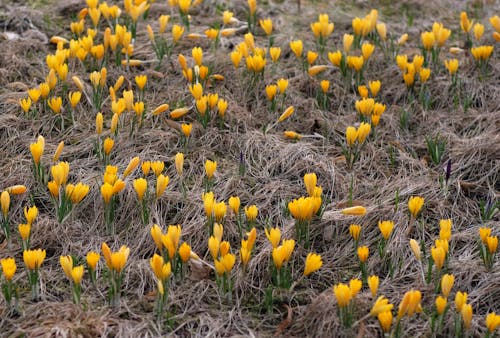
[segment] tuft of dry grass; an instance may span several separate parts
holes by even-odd
[[[69,16],[57,17],[66,24],[56,32],[43,28],[43,22],[36,21],[39,11],[50,17],[57,15],[49,5],[35,10],[22,6],[23,15],[9,22],[1,15],[2,28],[19,32],[21,39],[13,41],[0,40],[0,138],[2,146],[0,188],[23,183],[30,190],[23,198],[13,198],[13,225],[22,221],[22,207],[33,202],[41,211],[32,231],[32,248],[45,248],[48,256],[42,268],[42,301],[30,303],[26,271],[20,267],[14,281],[20,285],[21,315],[13,317],[0,315],[1,335],[10,336],[203,336],[378,336],[379,328],[375,320],[366,320],[350,330],[342,330],[331,285],[361,276],[347,227],[356,221],[363,226],[361,242],[371,248],[368,271],[381,277],[380,292],[396,305],[411,287],[422,291],[424,308],[434,303],[434,287],[421,282],[420,272],[408,246],[408,219],[406,203],[410,196],[419,195],[425,198],[423,221],[427,229],[427,250],[438,234],[439,219],[453,218],[453,227],[450,245],[450,270],[455,276],[454,291],[467,291],[474,310],[472,336],[484,335],[484,315],[500,309],[500,273],[498,261],[491,271],[486,271],[477,253],[476,240],[479,226],[491,226],[498,235],[500,216],[482,225],[478,202],[500,198],[500,65],[497,52],[491,59],[489,80],[480,83],[471,57],[464,57],[460,69],[461,82],[473,102],[467,111],[455,106],[448,93],[450,80],[443,71],[427,85],[434,101],[429,111],[416,107],[407,130],[399,128],[399,117],[405,106],[406,90],[396,64],[374,54],[364,78],[382,80],[381,100],[388,106],[375,137],[368,142],[352,172],[341,159],[345,128],[358,120],[353,106],[357,96],[344,90],[338,70],[329,71],[333,95],[327,111],[316,107],[315,93],[319,81],[303,74],[288,46],[290,39],[303,38],[308,48],[314,48],[308,24],[321,12],[328,12],[336,27],[328,50],[336,50],[353,17],[370,11],[365,1],[302,1],[302,14],[297,17],[295,3],[272,1],[259,7],[259,17],[272,17],[277,29],[276,44],[283,48],[280,64],[257,88],[249,88],[241,72],[235,72],[226,53],[243,39],[242,33],[222,41],[222,47],[214,54],[203,40],[204,62],[226,78],[209,89],[229,101],[226,122],[221,130],[214,122],[205,131],[197,121],[186,153],[184,176],[188,178],[186,199],[180,192],[172,157],[183,149],[179,135],[163,115],[157,122],[148,121],[132,138],[124,131],[115,143],[110,162],[123,170],[132,157],[166,161],[166,172],[172,179],[166,194],[152,211],[151,224],[182,224],[182,238],[203,258],[209,262],[202,200],[204,160],[208,158],[218,161],[214,189],[217,200],[226,200],[232,195],[240,196],[243,205],[256,204],[259,208],[257,244],[246,275],[235,269],[233,299],[228,302],[218,291],[213,272],[206,266],[192,262],[186,280],[173,282],[168,302],[169,325],[158,325],[154,315],[155,283],[148,263],[155,250],[148,227],[142,226],[130,177],[116,214],[117,235],[112,237],[105,234],[102,202],[99,189],[103,168],[93,151],[95,137],[93,112],[86,105],[78,112],[76,125],[60,132],[51,113],[32,119],[23,116],[17,102],[28,89],[42,82],[46,74],[45,57],[54,47],[23,33],[29,28],[47,36],[68,34]],[[271,247],[264,235],[264,226],[280,226],[284,238],[294,238],[294,225],[284,206],[304,193],[302,176],[314,171],[329,203],[321,220],[312,223],[312,249],[323,256],[324,267],[309,278],[303,280],[289,293],[284,292],[270,314],[263,309],[264,293],[270,281],[268,269]],[[97,289],[84,279],[81,307],[71,304],[67,281],[59,265],[59,256],[71,254],[81,258],[90,250],[98,251],[103,240],[116,249],[125,243],[131,250],[120,308],[106,307],[106,285],[101,264]],[[61,139],[66,143],[61,159],[71,163],[71,181],[82,181],[91,185],[91,192],[65,224],[57,224],[47,191],[38,188],[32,178],[29,145],[40,134],[46,138],[46,154],[52,154]],[[429,29],[434,20],[441,20],[457,33],[459,12],[473,6],[470,2],[450,0],[440,2],[398,1],[393,6],[382,0],[377,2],[380,17],[396,35],[409,32],[412,40],[404,52],[416,54],[420,30]],[[188,55],[197,42],[182,41],[171,60],[165,60],[158,72],[146,65],[124,74],[129,82],[138,74],[149,75],[145,102],[152,108],[166,102],[173,106],[191,99],[175,58],[179,52]],[[267,134],[261,130],[278,116],[271,116],[263,94],[264,86],[281,77],[290,79],[285,106],[294,105],[297,113]],[[392,260],[400,266],[392,278],[380,263],[375,250],[379,236],[378,221],[388,219],[397,224],[388,248]],[[439,134],[447,143],[442,165],[434,166],[427,155],[425,137]],[[210,0],[194,14],[192,32],[201,32],[220,15]],[[145,32],[146,22],[139,23],[135,58],[151,61],[154,57]],[[360,219],[342,215],[339,210],[347,204],[351,179],[355,201],[367,207],[368,213]],[[424,315],[405,323],[406,332],[414,336],[430,337],[429,323]],[[355,300],[356,318],[368,313],[373,301],[366,287]],[[0,244],[0,257],[13,256],[21,266],[22,254],[16,237],[12,245]],[[239,248],[239,235],[231,216],[226,223],[225,236],[233,248]],[[439,187],[439,178],[448,159],[453,165],[447,194]],[[301,277],[306,250],[298,247],[293,260],[293,276]],[[487,3],[477,9],[478,20],[499,12],[499,4]],[[232,9],[238,18],[245,18],[245,1],[217,2]],[[310,136],[296,143],[284,139],[281,132],[291,129]],[[171,10],[164,4],[153,4],[148,22]],[[0,13],[12,14],[20,10],[18,4],[0,5]],[[414,22],[410,27],[407,18],[393,12],[404,5]],[[116,80],[125,70],[109,67],[110,82]],[[447,336],[454,332],[451,315],[445,323]],[[240,156],[244,158],[246,175],[238,175]],[[265,36],[256,36],[257,44],[265,45]],[[109,101],[105,106],[108,122],[110,118]],[[0,314],[7,312],[2,298]],[[400,202],[396,210],[396,191]]]

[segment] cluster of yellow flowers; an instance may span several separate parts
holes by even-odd
[[[96,0],[86,0],[87,6],[77,14],[78,21],[70,23],[71,39],[56,36],[50,40],[58,47],[45,58],[48,71],[44,82],[29,90],[19,103],[26,115],[37,116],[50,110],[57,117],[62,131],[68,119],[74,126],[79,113],[85,113],[78,104],[90,106],[95,115],[96,153],[104,167],[100,191],[103,203],[104,218],[109,234],[115,235],[114,222],[121,192],[127,188],[127,179],[140,166],[142,175],[131,180],[143,225],[150,225],[151,208],[163,197],[170,182],[164,161],[146,161],[134,156],[120,175],[118,166],[111,165],[114,146],[120,144],[120,131],[129,119],[130,135],[144,126],[146,117],[150,117],[152,125],[156,125],[161,114],[170,110],[169,118],[183,121],[178,128],[186,146],[192,133],[189,112],[195,110],[200,123],[206,128],[211,120],[217,118],[223,127],[229,104],[212,86],[225,77],[214,73],[201,46],[193,46],[190,57],[178,53],[179,71],[187,82],[184,91],[191,103],[162,104],[149,111],[146,96],[149,78],[143,73],[129,79],[129,74],[119,75],[107,71],[119,69],[129,72],[131,67],[146,65],[150,62],[133,59],[138,21],[147,17],[152,0],[124,0],[123,8]],[[420,33],[422,53],[411,56],[398,52],[409,38],[407,33],[396,40],[388,35],[385,23],[379,22],[377,9],[364,16],[352,19],[352,34],[344,33],[339,48],[324,55],[335,27],[327,14],[321,14],[310,26],[318,50],[309,50],[301,39],[290,40],[288,46],[310,81],[317,81],[318,101],[327,111],[331,80],[328,70],[339,70],[346,90],[360,96],[353,104],[361,123],[346,126],[343,150],[349,170],[359,158],[361,150],[388,107],[380,97],[381,81],[364,79],[364,72],[375,58],[375,49],[380,48],[399,68],[409,93],[424,97],[427,82],[440,71],[439,65],[443,63],[456,87],[460,62],[456,57],[441,61],[440,55],[452,32],[436,21],[431,30]],[[256,247],[259,209],[256,205],[246,205],[242,214],[240,197],[232,195],[227,202],[217,199],[212,189],[216,180],[217,161],[205,160],[205,188],[202,197],[208,232],[208,249],[214,266],[202,260],[185,241],[181,243],[182,225],[169,225],[165,231],[156,223],[149,231],[158,251],[148,260],[158,289],[157,316],[164,314],[170,278],[185,275],[190,259],[211,266],[221,293],[231,297],[237,257],[228,240],[223,240],[225,230],[234,223],[239,231],[239,262],[242,272],[246,274]],[[257,21],[257,1],[248,0],[248,32],[229,55],[235,74],[246,76],[249,91],[266,98],[272,112],[282,112],[273,124],[264,128],[264,133],[291,117],[296,108],[287,102],[292,81],[276,71],[282,54],[282,48],[274,45],[274,26],[270,17]],[[321,254],[307,252],[302,277],[293,281],[294,258],[306,253],[296,249],[297,243],[307,249],[311,246],[310,227],[315,217],[321,218],[326,203],[315,172],[303,176],[307,195],[289,201],[286,208],[295,221],[295,239],[283,239],[280,228],[267,225],[264,231],[271,247],[269,254],[270,289],[266,290],[267,303],[272,307],[273,288],[289,289],[324,266]],[[444,219],[439,221],[439,236],[425,258],[426,230],[421,216],[424,200],[421,196],[413,196],[408,200],[409,234],[416,223],[422,240],[410,239],[410,247],[421,268],[423,282],[430,283],[433,278],[438,290],[432,315],[432,329],[438,336],[442,330],[455,277],[448,273],[452,219]],[[150,24],[145,27],[160,70],[165,55],[169,60],[183,37],[196,41],[205,38],[212,42],[215,54],[221,37],[230,37],[238,32],[234,26],[240,22],[231,11],[224,11],[221,21],[201,34],[190,32],[190,9],[203,2],[199,0],[168,0],[169,5],[178,10],[181,25],[173,24],[168,35],[167,30],[173,15],[159,15],[156,32]],[[65,146],[63,141],[55,149],[50,170],[44,164],[45,138],[40,136],[30,145],[34,179],[47,190],[53,200],[58,221],[64,222],[76,205],[82,202],[89,193],[90,186],[83,183],[69,184],[70,163],[58,160]],[[355,314],[353,301],[366,283],[374,299],[378,292],[380,277],[368,274],[369,245],[359,245],[362,227],[351,223],[349,230],[360,266],[361,278],[334,285],[333,292],[338,304],[339,316],[344,326],[351,327]],[[39,271],[46,257],[46,250],[30,248],[32,227],[38,214],[37,206],[24,207],[25,222],[18,227],[33,300],[40,296]],[[124,272],[131,250],[124,245],[114,253],[104,241],[100,248],[108,269],[110,304],[119,305]],[[464,11],[460,17],[460,26],[467,39],[466,47],[484,76],[495,48],[490,45],[479,45],[486,28],[480,23],[473,23]],[[60,264],[72,287],[73,302],[80,303],[85,266],[69,255],[60,256]],[[399,305],[394,332],[397,337],[401,334],[403,318],[423,311],[421,291],[412,289],[404,294]],[[383,268],[393,272],[394,266],[387,248],[395,227],[393,220],[380,220],[378,251]],[[487,269],[493,268],[499,238],[492,235],[492,228],[479,228],[480,254]],[[390,332],[393,322],[393,304],[382,294],[375,300],[368,316],[377,317],[384,333]],[[13,279],[17,268],[14,258],[1,259],[4,282],[3,292],[9,306],[19,297]],[[457,333],[470,328],[473,312],[471,304],[467,304],[467,293],[457,292],[455,297]],[[0,197],[2,226],[8,240],[10,236],[10,197],[26,192],[25,186],[13,186],[2,191]],[[96,283],[100,254],[91,250],[86,256],[86,266],[91,282]],[[184,153],[176,153],[175,168],[185,198],[186,188],[183,178]],[[500,316],[490,312],[485,319],[488,332],[493,333],[500,324]],[[353,206],[350,199],[349,207],[342,210],[343,215],[362,216],[367,212],[363,206]],[[500,18],[495,16],[488,19],[494,29],[493,38],[500,42]],[[267,45],[259,45],[255,33],[257,22],[268,39]],[[304,136],[288,129],[284,134],[289,139],[299,140]],[[88,74],[87,83],[76,75],[78,66]],[[456,55],[462,51],[453,47],[449,53]],[[105,121],[109,119],[109,131],[104,131]],[[228,205],[232,212],[233,220],[228,214]],[[426,277],[423,266],[428,261]]]

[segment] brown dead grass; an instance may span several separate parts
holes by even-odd
[[[405,88],[396,65],[375,55],[365,78],[382,80],[381,100],[388,105],[375,139],[370,139],[352,173],[340,159],[344,129],[357,121],[352,93],[345,94],[336,69],[327,75],[333,86],[330,110],[322,111],[315,106],[316,80],[303,75],[288,47],[290,38],[303,38],[307,48],[314,48],[308,25],[320,11],[329,13],[336,26],[329,50],[335,50],[354,16],[366,14],[370,8],[366,1],[302,2],[303,13],[297,17],[295,3],[261,5],[258,15],[272,17],[277,29],[276,44],[282,46],[282,59],[276,72],[266,74],[265,85],[285,76],[290,82],[286,104],[296,106],[294,116],[265,136],[261,127],[272,120],[262,93],[264,84],[258,88],[258,97],[248,91],[242,73],[235,74],[226,53],[244,37],[237,36],[225,41],[215,56],[203,41],[205,62],[227,78],[209,90],[230,101],[224,129],[211,125],[205,130],[196,123],[186,158],[185,176],[189,178],[187,198],[181,196],[172,157],[182,149],[177,132],[166,124],[164,116],[156,124],[148,120],[140,133],[131,138],[123,131],[113,149],[112,163],[122,170],[135,155],[147,160],[165,160],[171,181],[167,194],[152,213],[152,222],[164,225],[182,223],[184,240],[207,261],[205,218],[200,196],[203,190],[203,164],[206,158],[218,160],[215,189],[217,200],[226,200],[232,195],[239,195],[243,205],[256,204],[260,209],[257,245],[246,276],[234,271],[235,289],[231,303],[218,294],[213,272],[193,263],[186,280],[174,282],[169,298],[170,328],[154,321],[154,283],[148,260],[155,251],[148,228],[140,224],[130,178],[116,217],[117,237],[105,236],[101,198],[98,189],[103,169],[93,153],[94,115],[85,105],[78,112],[76,125],[60,133],[50,112],[37,119],[24,118],[16,102],[25,95],[25,90],[40,83],[46,74],[45,55],[54,48],[32,38],[0,42],[0,137],[2,144],[0,187],[24,183],[30,191],[25,197],[13,199],[13,224],[20,223],[24,206],[34,202],[41,212],[33,228],[32,247],[47,249],[47,259],[42,268],[43,301],[31,304],[19,243],[0,246],[0,257],[14,256],[19,266],[15,281],[20,286],[22,314],[17,317],[0,316],[1,336],[162,336],[270,336],[276,333],[288,336],[377,336],[378,324],[370,318],[351,330],[341,330],[331,286],[360,275],[347,227],[357,221],[363,226],[362,243],[371,247],[368,271],[381,277],[380,294],[386,295],[396,306],[409,288],[422,290],[424,307],[429,308],[434,300],[433,287],[423,284],[408,246],[406,201],[413,194],[425,197],[424,221],[427,227],[427,248],[438,235],[438,219],[453,218],[453,233],[450,245],[450,270],[456,278],[453,294],[459,290],[467,292],[475,313],[472,330],[474,337],[484,333],[484,317],[487,312],[500,310],[500,272],[498,263],[487,273],[476,251],[477,230],[480,225],[479,200],[498,199],[500,162],[500,65],[497,51],[491,60],[490,79],[480,83],[470,57],[461,57],[460,71],[464,87],[474,97],[471,109],[455,108],[448,93],[449,79],[443,70],[433,77],[429,87],[435,102],[429,112],[417,107],[407,131],[399,128],[399,115],[405,104]],[[293,221],[284,215],[283,204],[304,194],[302,175],[314,171],[329,201],[323,219],[312,223],[312,249],[323,256],[324,268],[298,284],[291,293],[285,293],[270,315],[261,308],[269,280],[268,265],[270,249],[262,228],[266,225],[280,226],[286,239],[294,236]],[[125,243],[132,251],[126,271],[122,304],[116,310],[106,307],[106,286],[101,265],[97,290],[84,280],[82,307],[71,305],[68,284],[59,265],[59,255],[71,254],[82,258],[89,250],[99,251],[102,240],[109,242],[114,249]],[[71,162],[71,181],[82,181],[91,185],[90,194],[66,223],[57,224],[47,192],[36,187],[31,175],[29,145],[39,133],[46,137],[46,153],[50,155],[61,140],[67,143],[61,159]],[[473,6],[454,0],[432,3],[402,0],[392,7],[379,0],[380,17],[396,35],[409,31],[412,39],[405,51],[414,55],[420,30],[429,29],[434,20],[441,20],[456,33],[459,12]],[[136,74],[148,74],[147,107],[190,99],[175,60],[164,62],[159,74],[145,66],[124,74],[131,82]],[[431,165],[426,154],[425,136],[438,134],[448,140],[443,162],[453,161],[448,195],[439,188],[438,178],[444,167]],[[393,219],[397,227],[388,248],[393,261],[402,265],[393,278],[382,268],[376,252],[379,220]],[[359,220],[340,215],[339,209],[347,200],[351,175],[354,179],[354,198],[370,210]],[[431,336],[426,314],[405,322],[407,336]],[[192,31],[200,32],[216,19],[215,6],[205,5],[195,16]],[[6,27],[10,30],[26,31],[23,23],[36,21],[38,11],[55,15],[49,6],[37,8],[21,7],[27,18]],[[145,22],[139,25],[136,57],[145,60],[154,58],[145,34]],[[487,3],[476,12],[486,26],[485,41],[492,43],[487,17],[499,12],[498,4]],[[355,300],[358,319],[369,311],[372,300],[366,287]],[[239,246],[233,218],[226,221],[225,237],[231,242],[234,254]],[[282,130],[291,129],[314,137],[291,143],[282,137]],[[299,247],[293,258],[294,276],[300,277],[306,252]],[[408,28],[405,18],[393,11],[405,2],[415,18],[414,26]],[[67,26],[45,31],[39,19],[32,28],[48,35],[68,33]],[[245,18],[244,1],[234,1],[231,7],[238,18]],[[166,5],[154,4],[149,18],[170,12]],[[237,175],[240,152],[244,155],[247,171],[244,177]],[[188,55],[196,42],[185,42],[174,52]],[[499,215],[487,224],[498,235]],[[110,79],[116,79],[124,70],[110,67]],[[445,335],[452,335],[453,321],[449,314]],[[21,8],[16,4],[0,7],[4,13]],[[390,148],[395,153],[396,166],[390,165]],[[399,190],[399,209],[395,211],[395,190]],[[259,36],[256,42],[264,46],[265,37]],[[0,312],[6,312],[2,299]]]

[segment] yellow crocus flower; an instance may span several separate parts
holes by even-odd
[[[321,257],[319,254],[309,253],[306,258],[304,271],[302,275],[307,276],[316,271],[320,269],[323,264]]]

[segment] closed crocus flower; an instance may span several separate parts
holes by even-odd
[[[136,192],[139,200],[141,201],[143,199],[145,194],[147,190],[147,182],[146,180],[142,178],[138,178],[133,181],[133,185]]]
[[[372,316],[377,316],[381,313],[389,311],[391,311],[394,305],[389,303],[389,300],[384,296],[380,296],[375,302],[371,309],[370,314]]]
[[[56,181],[49,181],[47,184],[47,186],[51,195],[53,198],[57,198],[59,195],[59,186]]]
[[[488,249],[489,253],[493,255],[497,251],[498,245],[498,237],[496,236],[488,236],[486,239],[486,245]]]
[[[218,115],[222,118],[224,118],[225,114],[226,111],[228,106],[228,102],[222,98],[217,101],[217,111]]]
[[[410,239],[410,247],[417,260],[420,260],[421,258],[421,251],[420,246],[416,240],[414,239]]]
[[[216,161],[212,161],[207,159],[205,163],[205,172],[208,179],[212,179],[216,170],[217,166],[217,162]]]
[[[458,59],[452,59],[448,60],[445,60],[444,63],[451,76],[452,75],[456,73],[458,69],[459,63]]]
[[[151,228],[150,232],[151,236],[157,247],[159,251],[161,251],[163,247],[162,241],[161,239],[162,235],[162,231],[160,227],[156,224],[154,224]]]
[[[347,144],[352,147],[356,141],[358,134],[357,129],[354,127],[350,126],[346,128],[346,132],[345,132]]]
[[[421,41],[424,48],[424,49],[428,50],[432,49],[435,43],[435,36],[433,32],[422,32],[421,35]]]
[[[470,30],[472,26],[473,21],[468,19],[468,16],[466,12],[461,12],[460,17],[460,25],[462,30],[466,33],[468,33]]]
[[[106,155],[109,155],[114,145],[114,140],[111,138],[108,137],[104,140],[103,145],[103,150]]]
[[[272,34],[273,26],[272,20],[268,18],[269,19],[259,20],[259,24],[264,31],[267,36],[268,34],[268,36]]]
[[[184,160],[184,154],[180,152],[177,152],[175,156],[175,167],[178,175],[181,176],[182,176],[183,172]]]
[[[271,84],[273,85],[267,85],[265,89],[266,95],[269,101],[272,101],[276,95],[277,93],[277,89],[278,89],[277,85]]]
[[[320,269],[323,264],[322,260],[320,255],[312,253],[309,253],[306,258],[304,272],[304,276],[307,276],[316,271]]]
[[[7,282],[11,281],[16,271],[17,267],[14,258],[6,258],[0,260],[0,264],[2,268],[3,274]]]
[[[361,47],[363,59],[366,60],[364,61],[368,60],[373,53],[375,47],[373,44],[367,43],[363,43],[362,47]]]
[[[317,53],[312,51],[308,51],[306,57],[306,59],[309,65],[312,65],[316,60],[318,56],[318,54]]]
[[[228,253],[224,255],[223,255],[222,259],[221,259],[224,266],[225,272],[228,273],[231,271],[234,266],[236,259],[235,255],[231,254],[232,253]]]
[[[335,52],[329,52],[328,54],[328,58],[330,62],[334,65],[338,67],[340,67],[343,56],[342,52],[341,51],[337,51]]]
[[[418,74],[420,78],[420,82],[423,83],[427,82],[427,81],[431,75],[431,69],[429,68],[422,68],[418,73]]]
[[[137,86],[141,91],[144,90],[145,87],[147,82],[147,76],[145,75],[139,75],[135,77],[135,81]],[[162,17],[164,17],[163,15]]]
[[[387,32],[385,23],[377,23],[376,25],[376,29],[379,36],[382,41],[386,41],[387,37]]]
[[[281,54],[281,48],[279,47],[271,47],[269,50],[269,54],[273,62],[277,62]]]
[[[184,32],[185,28],[182,26],[181,26],[174,24],[172,27],[172,36],[174,44],[178,42],[182,36]]]
[[[28,97],[29,98],[21,99],[20,98],[19,103],[23,111],[26,113],[30,110],[32,102],[32,100]]]
[[[421,300],[421,295],[420,291],[416,290],[411,290],[406,292],[399,306],[398,313],[398,318],[402,318],[406,313],[410,317],[417,312],[421,312],[422,310],[420,302]]]
[[[344,34],[343,37],[343,49],[345,53],[348,53],[350,51],[352,44],[354,40],[354,36],[351,34]]]
[[[455,280],[453,275],[451,274],[446,274],[442,276],[441,281],[441,290],[442,294],[447,298],[453,286]]]
[[[120,274],[126,264],[130,251],[129,247],[122,246],[118,252],[111,252],[111,251],[105,242],[103,242],[102,247],[103,256],[105,257],[106,262],[109,269],[114,271]]]
[[[281,237],[281,233],[280,229],[276,227],[277,228],[270,228],[269,231],[266,227],[265,232],[266,236],[273,247],[273,248],[277,248],[279,244]]]
[[[378,224],[380,231],[382,235],[385,240],[388,240],[391,234],[394,227],[394,222],[392,221],[380,221]]]
[[[296,132],[292,131],[284,131],[284,136],[289,139],[298,140],[302,139],[302,135]]]
[[[152,161],[151,164],[151,169],[157,177],[163,172],[165,165],[163,161]]]
[[[272,256],[274,265],[278,271],[279,270],[281,269],[284,262],[285,262],[286,256],[286,248],[283,246],[279,246],[274,248],[273,247]]]
[[[126,178],[130,173],[136,169],[140,162],[140,158],[138,157],[133,157],[129,162],[129,163],[123,173],[123,177]]]
[[[201,66],[202,65],[203,51],[201,47],[194,47],[192,50],[192,56],[197,66]]]
[[[278,122],[281,122],[285,120],[291,116],[294,112],[295,108],[293,106],[289,106],[281,115],[278,120]]]
[[[474,23],[473,30],[475,39],[478,41],[480,40],[484,33],[484,25],[480,24],[481,23],[476,23],[475,25]]]
[[[169,260],[172,260],[174,258],[176,249],[174,243],[173,243],[171,238],[165,234],[162,234],[161,239],[161,240],[163,247],[167,249],[168,255]]]
[[[219,251],[220,256],[222,257],[228,254],[230,249],[230,243],[226,241],[222,241],[220,244]]]
[[[87,266],[93,271],[95,271],[100,258],[100,255],[97,253],[93,251],[91,251],[87,253],[86,258]]]
[[[328,66],[326,65],[317,65],[310,67],[308,70],[308,74],[311,76],[315,76],[320,73],[328,69]]]
[[[255,221],[258,214],[258,209],[256,205],[251,205],[249,206],[244,208],[245,214],[248,222],[253,222]]]
[[[436,239],[435,242],[435,246],[443,248],[445,255],[448,253],[449,245],[448,241],[439,239]]]
[[[189,86],[189,89],[192,95],[195,100],[200,100],[203,95],[203,88],[201,84],[200,83],[196,83]]]
[[[317,183],[317,177],[315,173],[308,173],[304,175],[304,183],[309,196],[313,196],[314,192],[314,188],[316,187]]]
[[[243,56],[242,53],[237,50],[234,50],[234,51],[230,53],[230,57],[233,64],[234,68],[238,68],[240,64],[241,60]]]
[[[239,214],[240,206],[240,198],[236,196],[231,196],[228,201],[228,203],[231,209],[235,215],[237,215]]]
[[[302,57],[303,49],[303,45],[302,40],[295,40],[290,42],[290,47],[293,52],[296,56],[297,58],[301,58]]]
[[[328,91],[330,86],[330,82],[327,80],[322,80],[320,83],[320,87],[323,93],[326,94]]]
[[[366,246],[360,246],[362,247],[358,247],[357,251],[358,257],[360,261],[360,262],[364,263],[367,261],[369,254],[369,248]]]
[[[498,315],[494,312],[490,313],[486,316],[485,324],[489,332],[489,333],[493,333],[500,325],[500,315]]]
[[[71,194],[70,195],[70,199],[73,204],[77,204],[81,202],[87,195],[90,189],[90,186],[86,184],[80,182],[75,185],[73,190]]]
[[[211,236],[208,241],[208,245],[209,251],[213,259],[216,260],[219,254],[220,242],[215,236]]]
[[[376,104],[375,102],[373,109],[372,116],[379,116],[379,117],[384,113],[386,109],[386,105],[382,104],[377,102]]]
[[[390,311],[385,311],[387,312],[383,312],[379,313],[377,317],[379,321],[381,327],[385,334],[386,333],[390,332],[391,327],[393,318],[392,312]]]
[[[351,224],[349,228],[349,232],[354,241],[358,241],[359,239],[360,234],[361,230],[361,226],[356,224]]]
[[[48,100],[48,105],[55,114],[59,114],[61,112],[62,104],[62,98],[60,97],[54,97]]]
[[[37,165],[40,163],[40,159],[44,151],[44,142],[40,142],[38,141],[34,143],[31,143],[30,146],[30,152],[31,152],[34,163]]]
[[[84,274],[84,266],[82,265],[81,265],[74,267],[71,271],[71,275],[70,277],[74,284],[79,285],[80,285]]]
[[[431,255],[433,259],[434,263],[439,270],[442,269],[443,266],[445,261],[446,255],[446,254],[445,250],[441,247],[432,247],[431,250]]]
[[[23,241],[28,241],[29,238],[31,233],[31,224],[19,224],[18,226],[18,230]]]
[[[369,87],[372,97],[376,97],[379,92],[381,87],[381,82],[378,80],[374,81],[369,81]]]
[[[7,219],[8,214],[10,206],[10,195],[8,191],[4,190],[0,195],[0,204],[2,212],[2,214],[4,219]]]
[[[248,264],[250,260],[251,256],[251,250],[247,248],[245,240],[242,240],[242,244],[240,250],[240,259],[244,267],[246,267]]]
[[[145,109],[144,102],[140,101],[134,103],[134,112],[138,119],[141,119]],[[157,108],[151,112],[151,116],[152,114],[154,117],[154,113],[158,113],[159,114],[161,112],[158,112],[158,108]],[[164,111],[168,109],[168,107],[164,110]]]
[[[371,275],[373,276],[369,276],[367,282],[368,280],[368,285],[370,289],[373,298],[377,293],[379,285],[379,277],[375,275]]]
[[[361,122],[360,126],[358,127],[357,134],[357,138],[358,142],[360,145],[363,144],[366,139],[370,133],[371,131],[371,125],[368,123]]]
[[[223,201],[214,204],[214,215],[216,222],[221,222],[224,217],[226,213],[227,208],[225,203]]]
[[[191,253],[191,249],[189,245],[185,242],[179,247],[178,252],[180,257],[183,263],[186,263],[190,258]]]
[[[96,128],[96,133],[97,135],[101,135],[103,128],[103,117],[102,113],[99,112],[96,116],[95,124]]]
[[[290,240],[283,240],[282,243],[282,247],[284,248],[285,252],[284,258],[285,262],[288,262],[290,260],[294,250],[295,246],[295,241],[292,239],[288,239]]]
[[[286,79],[281,78],[281,79],[278,80],[276,84],[277,84],[279,91],[280,94],[284,94],[286,91],[288,87],[289,81]]]
[[[162,104],[160,105],[154,109],[151,113],[152,116],[156,116],[168,110],[170,106],[167,104]],[[139,111],[144,110],[143,108],[144,104],[141,102],[142,103],[141,108],[143,109],[139,109]],[[142,115],[142,112],[141,113]]]
[[[487,243],[487,239],[490,235],[491,237],[491,228],[479,228],[479,233],[482,243],[485,244]]]
[[[164,272],[163,268],[163,267],[165,263],[163,257],[155,253],[151,259],[150,260],[150,264],[151,268],[157,279],[162,280],[164,280],[166,277],[163,272]],[[166,268],[165,272],[169,272]]]
[[[351,279],[349,282],[349,286],[351,293],[351,298],[353,298],[358,294],[362,287],[362,281],[358,279]]]
[[[60,264],[67,278],[71,278],[71,272],[73,268],[73,261],[72,256],[68,256],[60,256]]]
[[[347,59],[347,64],[349,67],[350,68],[355,70],[356,72],[360,72],[363,67],[364,63],[365,60],[364,60],[363,56],[348,56]]]
[[[442,315],[444,312],[446,308],[447,304],[447,298],[440,296],[438,296],[435,301],[436,310],[438,314],[438,315]]]
[[[461,314],[463,322],[465,329],[469,329],[471,327],[471,323],[473,314],[473,310],[471,305],[469,304],[465,304],[462,306],[461,313]]]
[[[159,199],[164,192],[167,187],[169,183],[169,177],[161,174],[157,177],[156,194],[156,198]]]
[[[460,291],[456,293],[455,300],[455,305],[457,313],[460,313],[462,310],[463,305],[467,302],[467,298],[468,294],[464,292],[460,292]]]
[[[182,123],[184,124],[181,124],[181,129],[183,134],[186,138],[190,136],[192,131],[192,124],[188,123],[186,124]]]
[[[26,250],[23,252],[23,256],[24,262],[26,266],[29,270],[38,270],[43,262],[46,256],[46,251],[41,249],[38,249],[34,250]]]
[[[25,207],[24,210],[24,217],[26,217],[26,222],[29,224],[33,224],[37,215],[38,215],[38,209],[35,204],[34,206],[27,208],[29,207]]]
[[[357,216],[361,216],[366,214],[366,208],[365,208],[362,206],[355,206],[353,207],[345,208],[341,210],[342,214],[346,215]]]
[[[447,219],[445,220],[440,220],[439,227],[440,225],[440,231],[439,233],[440,239],[444,240],[449,241],[451,237],[451,233],[452,221],[451,219]]]
[[[423,198],[419,196],[413,196],[412,198],[411,196],[408,202],[408,209],[411,215],[415,218],[417,217],[424,204],[424,198]]]
[[[349,303],[351,299],[351,291],[348,285],[341,283],[339,283],[333,287],[334,294],[337,300],[338,306],[341,308],[343,308],[350,304]]]

